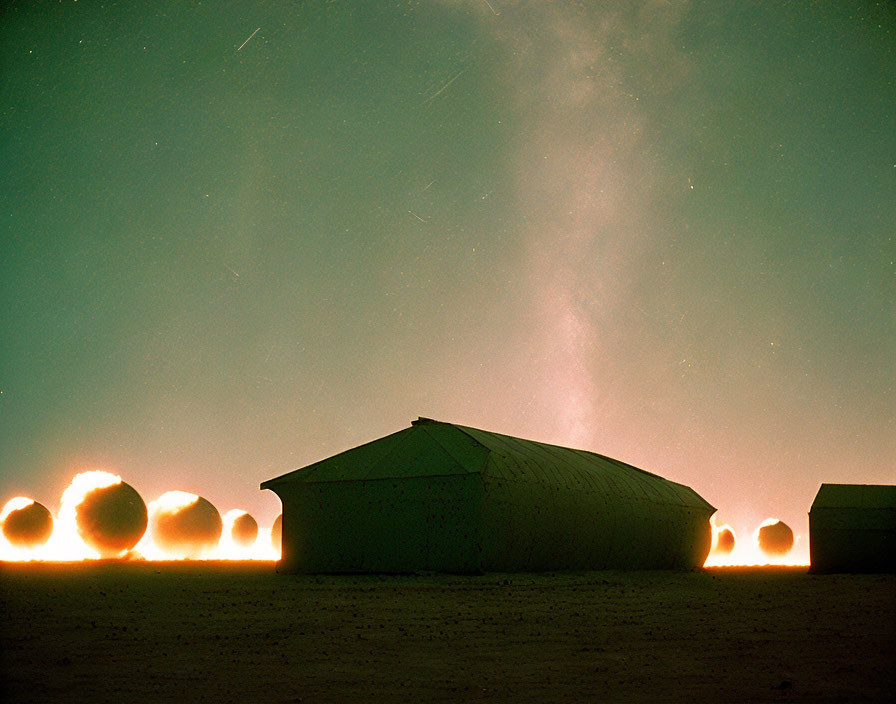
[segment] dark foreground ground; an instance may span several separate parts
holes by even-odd
[[[692,573],[637,573],[595,572],[582,574],[317,578],[276,575],[270,563],[6,564],[0,565],[0,672],[5,702],[200,702],[479,701],[641,702],[664,701],[770,702],[884,701],[896,685],[896,576],[811,576],[802,569],[716,569]]]

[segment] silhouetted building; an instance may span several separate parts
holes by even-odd
[[[690,488],[604,456],[421,418],[408,428],[260,484],[278,494],[283,505],[281,571],[315,573],[537,571],[561,569],[687,569],[703,565],[712,541],[709,518],[715,509]]]
[[[810,571],[815,573],[836,572],[896,572],[896,485],[822,484],[811,507],[809,514],[810,542]]]

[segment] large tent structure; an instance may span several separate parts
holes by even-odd
[[[810,543],[810,571],[816,573],[847,572],[896,572],[896,485],[822,484],[809,511]]]
[[[539,571],[565,569],[688,569],[703,565],[712,541],[709,518],[715,509],[690,488],[601,455],[422,418],[408,428],[260,484],[280,496],[283,510],[281,571],[317,573]]]

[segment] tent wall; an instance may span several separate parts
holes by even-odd
[[[484,538],[482,561],[483,569],[497,571],[536,571],[566,569],[687,569],[703,565],[711,545],[710,509],[656,502],[542,484],[491,479],[486,476],[482,534]]]
[[[811,571],[815,573],[846,572],[896,572],[896,509],[846,508],[813,508],[809,515],[810,531],[810,553]]]
[[[457,475],[443,477],[421,477],[380,480],[297,483],[275,487],[283,505],[283,558],[278,569],[284,572],[324,573],[403,573],[421,571],[468,573],[480,571],[479,530],[483,480],[477,475]]]
[[[482,571],[537,571],[571,569],[688,569],[702,565],[711,545],[710,510],[641,501],[543,485],[484,478],[477,475],[351,482],[347,481],[292,485],[276,489],[283,503],[283,572],[326,573],[402,573],[424,571],[471,573]]]

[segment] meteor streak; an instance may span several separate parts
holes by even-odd
[[[424,102],[424,104],[431,102],[433,100],[446,89],[468,69],[465,67],[446,83],[437,91],[427,99]]]
[[[259,27],[244,41],[236,51],[239,52],[255,35],[260,29],[260,27]]]

